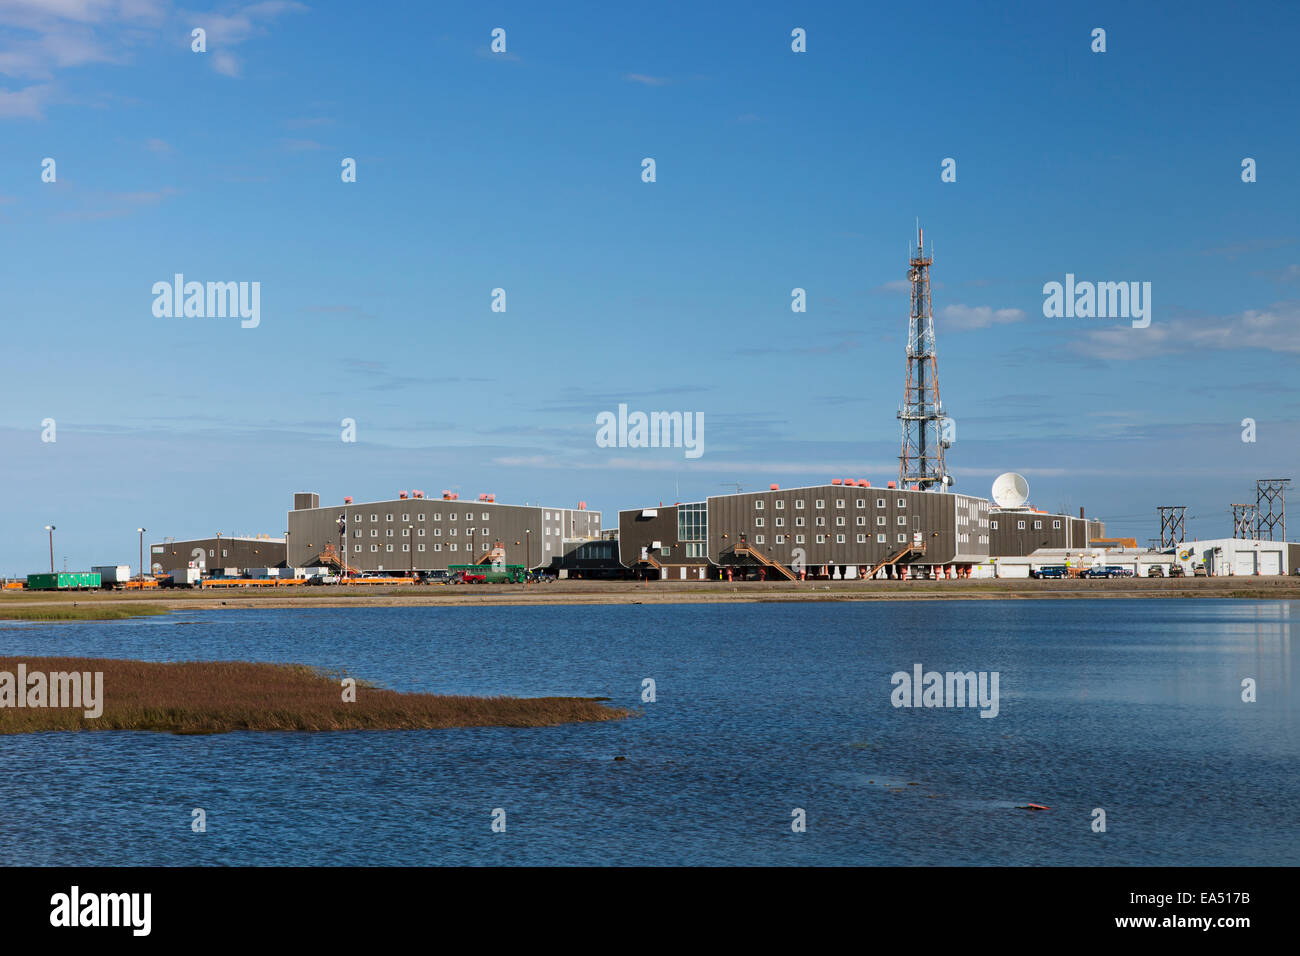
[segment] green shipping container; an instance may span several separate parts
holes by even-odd
[[[101,587],[101,577],[100,573],[84,572],[31,573],[27,577],[27,589],[35,590],[97,589]]]

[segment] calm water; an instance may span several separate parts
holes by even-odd
[[[630,721],[552,728],[301,734],[245,733],[200,737],[110,732],[0,736],[0,864],[1300,864],[1300,710],[1295,629],[1300,601],[1037,601],[508,608],[397,608],[188,612],[160,620],[0,626],[0,654],[295,661],[346,671],[395,689],[480,694],[607,696],[644,712]],[[889,675],[919,662],[927,669],[1000,672],[1000,714],[984,720],[975,709],[894,709]],[[207,810],[208,833],[189,831],[193,807]],[[1258,703],[1241,702],[1243,677],[1257,679]],[[656,680],[658,702],[641,704],[641,681]],[[791,832],[791,810],[807,811],[807,833]],[[507,811],[507,832],[492,834],[490,812]],[[1095,807],[1107,811],[1107,833],[1090,831]],[[1048,804],[1051,812],[1015,810],[1027,802]]]

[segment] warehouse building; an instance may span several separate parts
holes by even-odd
[[[773,484],[767,491],[714,496],[703,502],[620,512],[620,559],[624,566],[666,578],[716,578],[716,568],[753,577],[753,571],[769,579],[807,574],[850,579],[865,575],[898,576],[923,568],[928,573],[962,574],[989,558],[989,501],[951,492],[896,488],[895,481],[878,488],[861,479],[834,479],[827,484],[785,489]]]
[[[295,493],[293,509],[288,512],[288,559],[294,567],[337,563],[340,544],[346,549],[346,566],[359,571],[401,572],[439,569],[489,561],[498,547],[506,564],[520,564],[528,568],[564,571],[582,567],[592,560],[584,546],[599,542],[601,514],[580,503],[576,509],[511,505],[497,502],[492,494],[481,494],[475,499],[462,500],[456,493],[444,492],[440,498],[427,498],[422,491],[400,491],[397,498],[356,504],[349,496],[341,504],[321,506],[317,493]]]
[[[193,565],[208,575],[229,570],[252,568],[280,568],[286,566],[286,539],[267,536],[215,535],[209,538],[180,540],[170,539],[149,545],[151,573],[164,574]]]
[[[1295,567],[1293,550],[1300,547],[1280,541],[1240,538],[1223,538],[1179,543],[1174,550],[1174,555],[1186,573],[1193,573],[1197,566],[1203,567],[1209,576],[1278,575],[1286,575]]]

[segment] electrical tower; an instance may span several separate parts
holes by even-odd
[[[1233,514],[1233,539],[1254,539],[1257,535],[1257,526],[1256,522],[1257,514],[1256,506],[1251,504],[1230,504]]]
[[[915,256],[910,258],[909,271],[911,301],[907,350],[907,372],[904,399],[897,416],[901,423],[902,437],[899,478],[900,486],[905,488],[914,484],[924,490],[937,483],[943,491],[953,483],[945,466],[944,451],[952,439],[944,433],[945,416],[940,399],[930,285],[930,267],[933,260],[925,255],[922,230],[918,227],[918,243]]]
[[[1185,516],[1186,506],[1157,506],[1160,513],[1161,531],[1160,545],[1161,549],[1175,546],[1185,540]]]
[[[1285,488],[1292,479],[1257,479],[1256,526],[1256,537],[1274,541],[1274,527],[1281,531],[1279,540],[1286,541]]]

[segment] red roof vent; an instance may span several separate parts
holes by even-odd
[[[776,483],[772,483],[769,487],[770,491],[775,491],[779,490],[779,485]]]
[[[831,485],[841,485],[843,479],[835,478],[831,480]]]

